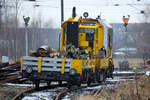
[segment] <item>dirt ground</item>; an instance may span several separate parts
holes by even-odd
[[[100,94],[97,96],[92,96],[90,95],[82,97],[80,97],[76,100],[150,100],[150,76],[143,75],[145,76],[136,77],[134,81],[128,81],[121,83],[117,83],[117,87],[111,88],[102,88]]]
[[[21,91],[22,91],[26,88],[28,87],[21,87],[17,86],[19,87],[15,86],[10,86],[4,85],[0,85],[0,100],[10,100],[17,94]]]
[[[87,95],[87,96],[80,97],[77,99],[75,100],[150,100],[150,76],[144,75],[143,76],[137,77],[135,77],[134,81],[131,81],[119,82],[114,86],[116,87],[108,87],[102,88],[99,94],[95,96],[91,95]],[[21,91],[22,91],[28,87],[16,86],[0,85],[0,100],[11,100],[15,95]]]

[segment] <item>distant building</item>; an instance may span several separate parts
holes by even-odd
[[[117,57],[121,57],[126,56],[126,53],[128,57],[130,57],[134,56],[137,52],[137,48],[118,48],[120,49],[116,49],[114,52],[114,56]]]

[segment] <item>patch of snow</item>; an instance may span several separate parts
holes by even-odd
[[[64,87],[58,87],[60,88],[50,89],[46,90],[32,93],[25,96],[22,100],[53,100],[54,99],[54,95],[55,97],[57,93],[64,89]],[[34,98],[33,99],[33,97],[34,97]]]
[[[134,48],[120,48],[116,50],[119,51],[128,51],[126,50],[131,51],[136,51],[138,49]]]
[[[130,71],[114,71],[113,74],[132,74],[136,72]]]
[[[4,85],[14,86],[27,87],[33,87],[35,85],[33,84],[21,84],[9,83],[5,83]],[[46,86],[48,84],[44,83],[40,83],[40,86]],[[57,83],[52,83],[55,84]]]
[[[67,95],[61,100],[72,100],[69,98],[71,97]]]
[[[146,73],[144,73],[148,76],[150,76],[150,71],[146,71]]]
[[[14,86],[27,87],[31,87],[35,85],[31,84],[16,84],[10,83],[5,83],[4,85]]]
[[[35,97],[29,97],[27,96],[22,99],[23,100],[39,100]]]
[[[111,82],[116,82],[129,80],[134,80],[132,79],[123,79],[118,77],[118,78],[111,79],[107,79],[106,81]]]
[[[111,81],[117,82],[115,81],[120,81],[120,77],[115,77],[112,79],[110,78],[105,81],[110,81],[113,82]]]
[[[22,84],[10,83],[6,83],[3,85],[14,86],[27,87],[32,87],[36,85],[32,84]],[[59,83],[57,82],[51,82],[51,85],[57,85]],[[40,83],[40,86],[47,86],[47,83]],[[63,82],[63,84],[67,82],[63,81],[62,84]]]
[[[93,89],[100,89],[103,86],[87,87],[87,88],[85,88],[85,90],[93,90]],[[84,90],[84,89],[83,90]]]
[[[125,53],[123,52],[114,52],[115,55],[125,55]]]

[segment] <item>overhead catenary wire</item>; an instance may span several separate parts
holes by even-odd
[[[142,3],[142,2],[143,0],[141,2],[141,3],[133,2],[132,4],[126,3],[127,4],[117,3],[119,2],[115,3],[114,0],[109,0],[105,1],[105,3],[104,4],[100,4],[96,5],[94,5],[100,2],[96,0],[98,2],[94,3],[92,2],[94,1],[90,2],[85,2],[85,0],[80,1],[82,0],[65,0],[65,4],[67,4],[71,3],[69,4],[75,5],[79,4],[81,7],[84,6],[101,6],[106,7],[111,6],[109,7],[113,6],[117,6],[115,5],[120,6],[129,6],[136,9],[140,10],[142,10],[142,8],[140,9],[139,6],[145,6],[145,3],[146,1]],[[35,3],[37,4],[32,6],[39,7],[46,7],[51,8],[60,9],[60,5],[59,7],[60,3],[60,0],[48,0],[50,1],[46,0],[38,0],[34,1],[31,2],[37,2]],[[63,9],[70,9],[73,8],[68,5]],[[10,2],[13,3],[13,1]],[[150,5],[150,4],[146,4],[149,5]],[[139,7],[136,7],[137,6]]]
[[[119,19],[119,15],[128,13],[129,9],[131,11],[129,12],[131,16],[137,16],[137,15],[141,16],[142,14],[141,15],[140,11],[143,10],[146,5],[150,5],[150,2],[145,0],[140,0],[140,2],[136,2],[136,0],[131,0],[134,2],[122,2],[127,0],[107,0],[102,2],[99,0],[64,0],[64,5],[65,5],[64,9],[67,15],[68,13],[68,16],[73,6],[79,7],[77,9],[77,11],[78,9],[80,14],[84,11],[79,11],[82,10],[83,9],[89,11],[91,17],[91,11],[100,12],[102,13],[102,17],[105,16],[115,14]],[[60,0],[36,0],[36,4],[35,1],[30,2],[27,0],[21,0],[22,2],[21,8],[20,12],[22,12],[26,11],[28,15],[28,16],[32,16],[36,15],[32,13],[34,15],[29,15],[27,7],[31,6],[30,7],[31,9],[29,10],[33,9],[33,10],[36,9],[37,14],[40,13],[45,16],[52,14],[59,16],[60,10]],[[123,10],[122,12],[119,12],[120,7],[121,8],[124,8]],[[46,14],[46,10],[51,10],[51,12],[47,12]],[[16,0],[8,0],[12,2]],[[124,9],[126,9],[127,7],[127,11],[124,10]],[[94,12],[92,12],[93,14],[94,16]],[[49,16],[52,17],[54,16]],[[34,11],[30,11],[32,12]],[[112,8],[114,9],[111,9]],[[137,8],[139,9],[136,9]]]

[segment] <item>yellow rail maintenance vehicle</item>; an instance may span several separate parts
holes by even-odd
[[[88,13],[84,12],[84,18],[80,16],[80,17],[76,16],[75,9],[74,7],[72,17],[65,21],[61,26],[61,30],[60,49],[60,56],[56,58],[44,57],[39,57],[23,56],[21,59],[21,69],[20,71],[23,77],[29,78],[31,80],[35,83],[36,87],[40,87],[39,86],[40,81],[44,80],[45,81],[49,84],[53,81],[58,81],[61,86],[62,82],[62,81],[66,81],[68,83],[68,87],[75,84],[80,86],[81,83],[87,83],[89,86],[91,82],[101,82],[105,81],[105,79],[110,77],[113,78],[112,74],[114,70],[114,67],[112,55],[113,33],[112,27],[104,20],[103,20],[99,17],[95,19],[89,18],[88,17]]]

